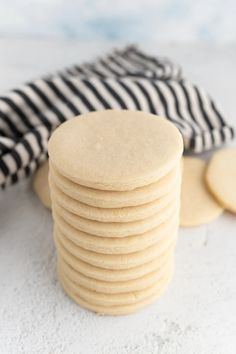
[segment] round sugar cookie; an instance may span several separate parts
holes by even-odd
[[[77,215],[87,219],[92,220],[103,222],[128,222],[141,220],[152,216],[171,204],[173,204],[176,199],[180,198],[180,188],[176,188],[174,192],[166,194],[166,195],[152,202],[143,205],[131,207],[118,208],[103,208],[93,207],[80,202],[68,196],[58,188],[52,180],[50,180],[50,188],[52,197],[56,201],[58,205],[70,212]]]
[[[139,266],[127,269],[107,269],[94,266],[79,259],[75,257],[64,248],[60,243],[56,241],[56,246],[57,250],[58,260],[62,259],[76,271],[90,278],[91,278],[107,282],[119,282],[128,281],[140,278],[156,270],[164,265],[168,258],[170,259],[174,254],[174,245],[172,244],[163,254],[149,262],[146,263]]]
[[[144,233],[158,226],[162,223],[166,221],[172,216],[179,213],[179,200],[176,200],[173,204],[166,207],[158,213],[151,216],[151,217],[138,221],[129,222],[121,223],[116,223],[100,222],[83,218],[68,211],[61,207],[53,199],[53,213],[60,216],[75,228],[84,232],[94,235],[104,237],[125,237],[133,235],[140,234]]]
[[[134,304],[145,299],[149,297],[155,293],[162,288],[162,284],[163,280],[168,278],[173,271],[172,270],[173,266],[169,265],[164,274],[152,285],[141,290],[134,290],[130,292],[122,293],[114,293],[112,294],[99,292],[90,290],[82,286],[68,278],[61,268],[58,269],[60,275],[70,283],[74,290],[80,297],[84,299],[90,303],[95,305],[110,306],[116,306]]]
[[[60,246],[64,248],[77,259],[77,258],[85,262],[98,267],[108,269],[128,269],[134,267],[136,267],[149,262],[163,254],[171,245],[175,245],[177,238],[177,233],[172,233],[161,242],[159,242],[149,247],[144,250],[128,254],[118,255],[102,254],[91,251],[86,250],[76,245],[68,239],[55,227],[54,233],[54,237],[56,245],[60,244]]]
[[[179,163],[166,175],[156,182],[155,182],[144,187],[140,187],[130,191],[104,191],[83,186],[73,182],[59,173],[50,162],[50,174],[51,178],[57,187],[58,187],[67,195],[81,202],[95,207],[106,208],[120,208],[141,205],[151,202],[166,195],[166,194],[174,192],[179,187],[181,176]]]
[[[143,250],[148,247],[162,240],[169,234],[172,232],[174,233],[177,231],[179,223],[179,217],[177,216],[170,218],[168,221],[161,224],[156,228],[143,234],[125,237],[126,238],[120,237],[116,238],[95,236],[83,232],[76,229],[66,222],[63,218],[58,215],[54,213],[53,216],[57,227],[60,231],[63,234],[74,243],[79,246],[85,249],[99,253],[110,254],[125,254]]]
[[[232,148],[230,149],[224,149],[219,151],[214,154],[208,165],[206,172],[205,179],[208,187],[221,206],[229,210],[234,213],[236,213],[236,148]]]
[[[166,289],[171,279],[172,275],[161,281],[159,290],[151,296],[141,301],[134,304],[117,306],[107,306],[97,305],[91,304],[78,295],[74,286],[72,282],[70,282],[61,275],[59,273],[59,280],[66,294],[78,304],[83,307],[87,309],[100,314],[113,315],[126,315],[135,312],[152,303],[160,297]]]
[[[183,173],[181,193],[180,223],[180,225],[186,227],[190,226],[194,226],[206,223],[216,218],[221,214],[223,210],[220,206],[215,200],[211,194],[208,190],[205,183],[204,178],[206,167],[206,162],[202,160],[197,158],[185,157],[183,160]]]
[[[173,257],[169,256],[163,265],[152,272],[140,278],[128,281],[111,282],[107,282],[94,279],[90,278],[75,270],[62,259],[58,259],[58,268],[65,276],[67,278],[79,285],[80,285],[90,290],[102,293],[113,294],[118,294],[142,290],[151,286],[156,283],[160,281],[161,277],[163,277],[170,268],[173,263]]]
[[[79,184],[97,189],[121,191],[131,190],[155,182],[172,170],[180,159],[183,151],[183,139],[177,128],[165,118],[139,111],[117,110],[108,110],[97,112],[92,112],[79,116],[64,123],[56,129],[49,140],[48,149],[51,162],[65,177]]]
[[[48,208],[51,209],[51,202],[49,186],[48,180],[49,168],[48,160],[47,160],[38,168],[33,177],[33,188],[36,194],[43,205]]]

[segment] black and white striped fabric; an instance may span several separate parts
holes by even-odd
[[[0,97],[0,184],[3,188],[31,174],[43,160],[47,159],[47,142],[53,130],[61,123],[75,116],[89,111],[109,109],[121,109],[140,110],[166,117],[177,126],[183,136],[185,149],[197,153],[211,149],[231,140],[235,134],[232,127],[228,125],[215,104],[203,90],[183,79],[181,69],[169,60],[148,55],[132,45],[121,50],[115,50],[110,54],[91,63],[86,63],[79,66],[75,65],[65,70],[43,78],[25,84],[17,89],[12,90],[9,94]]]

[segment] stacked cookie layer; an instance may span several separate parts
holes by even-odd
[[[179,220],[180,181],[181,183],[180,163],[183,147],[181,135],[175,127],[165,119],[142,112],[107,110],[108,111],[90,113],[73,119],[61,125],[53,134],[49,143],[50,175],[50,184],[54,222],[54,236],[58,257],[58,273],[60,281],[67,294],[82,306],[99,313],[118,315],[134,312],[157,299],[165,289],[171,278],[173,271],[173,259]]]

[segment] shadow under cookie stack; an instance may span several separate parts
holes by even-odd
[[[81,306],[101,314],[118,315],[128,314],[144,307],[160,297],[170,281],[173,274],[175,246],[178,232],[181,176],[180,163],[183,147],[182,137],[176,127],[165,119],[142,112],[107,110],[108,111],[88,113],[70,120],[56,129],[49,142],[49,154],[50,172],[49,176],[54,224],[54,236],[57,252],[59,280],[66,293]]]

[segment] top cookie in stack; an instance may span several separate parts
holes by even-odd
[[[142,112],[108,110],[106,111],[89,113],[71,120],[61,125],[53,134],[49,142],[50,174],[50,182],[53,212],[55,223],[54,235],[58,253],[58,269],[61,282],[67,293],[81,305],[97,312],[109,314],[125,314],[136,310],[151,302],[159,296],[171,277],[174,247],[178,225],[180,186],[180,161],[183,149],[182,138],[176,127],[165,119]]]
[[[70,180],[81,185],[102,190],[126,191],[145,186],[157,181],[173,169],[180,159],[183,149],[182,138],[176,127],[165,119],[141,112],[108,110],[106,111],[89,113],[71,120],[65,123],[55,131],[49,143],[48,149],[50,158],[53,165],[61,174]]]

